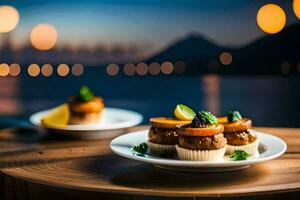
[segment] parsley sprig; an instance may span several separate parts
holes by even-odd
[[[145,154],[147,152],[148,148],[147,144],[146,143],[142,143],[140,144],[134,145],[132,148],[133,151],[141,154]]]
[[[94,93],[86,86],[82,86],[80,89],[78,96],[79,101],[83,102],[87,102],[92,100],[94,97]]]
[[[227,114],[228,120],[228,121],[233,122],[240,121],[238,120],[242,119],[242,117],[239,111],[235,110],[231,110],[229,111],[228,112],[228,116]]]
[[[234,150],[234,152],[230,155],[230,159],[234,161],[245,160],[252,155],[250,155],[250,154],[243,150]]]

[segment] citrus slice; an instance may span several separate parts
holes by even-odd
[[[219,124],[223,124],[228,123],[228,121],[227,117],[217,117],[217,120]]]
[[[188,120],[189,121],[185,120],[180,120],[171,118],[161,117],[155,117],[157,118],[152,118],[151,117],[150,122],[153,127],[162,128],[175,129],[177,126],[190,123],[192,121]]]
[[[67,126],[70,117],[70,113],[68,104],[63,104],[59,106],[52,109],[41,119],[41,123],[46,126],[56,128],[63,128]]]
[[[234,122],[225,123],[223,124],[224,126],[224,133],[231,133],[245,131],[252,128],[252,122],[251,120],[246,118],[242,118],[241,120]]]
[[[179,135],[190,136],[212,136],[221,133],[223,133],[224,129],[224,126],[220,124],[216,125],[213,125],[208,127],[202,128],[193,128],[188,125],[184,125],[180,126],[177,127],[177,132]]]
[[[177,119],[182,120],[193,120],[193,118],[194,118],[196,114],[195,113],[192,109],[187,106],[182,104],[178,104],[175,109],[174,111],[174,115],[175,115]]]

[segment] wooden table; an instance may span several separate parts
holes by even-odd
[[[7,200],[26,199],[90,199],[94,198],[101,199],[175,199],[201,199],[221,197],[225,199],[279,199],[283,198],[300,199],[300,129],[278,128],[256,128],[258,130],[274,134],[285,140],[288,145],[287,152],[279,158],[265,163],[255,165],[240,171],[216,173],[181,173],[162,170],[148,165],[125,159],[113,154],[109,148],[110,139],[87,141],[61,139],[50,137],[42,137],[37,133],[28,131],[24,133],[11,129],[0,131],[0,168],[1,172],[0,181],[0,197]],[[135,130],[148,128],[144,126],[133,128]]]

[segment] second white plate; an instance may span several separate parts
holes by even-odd
[[[154,155],[148,154],[144,154],[140,155],[132,151],[132,147],[137,144],[140,144],[146,142],[148,138],[148,129],[143,131],[134,132],[124,135],[120,136],[114,139],[111,143],[111,148],[113,152],[121,156],[134,160],[147,163],[152,164],[158,167],[172,170],[185,171],[203,171],[207,172],[228,171],[236,170],[248,167],[250,165],[258,163],[267,161],[278,157],[285,152],[287,147],[285,142],[279,138],[275,136],[260,132],[257,132],[258,138],[260,142],[259,147],[259,154],[251,157],[246,160],[240,161],[232,161],[224,157],[224,160],[220,161],[191,161],[179,160],[176,158],[169,158],[159,157]]]
[[[119,134],[122,130],[135,126],[141,123],[143,119],[142,115],[136,112],[122,109],[114,108],[104,108],[101,119],[98,123],[86,125],[69,125],[65,127],[61,128],[52,128],[44,126],[41,122],[41,118],[49,112],[49,110],[38,112],[29,117],[29,121],[36,126],[42,129],[50,131],[54,133],[58,133],[61,135],[74,136],[82,138],[92,139],[95,138],[110,137],[113,135]]]

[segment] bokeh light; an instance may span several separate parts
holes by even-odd
[[[33,28],[30,34],[30,39],[31,43],[36,49],[43,50],[48,50],[54,47],[56,43],[57,39],[57,33],[56,29],[52,25],[46,24],[39,24]]]
[[[288,74],[290,72],[291,66],[289,62],[286,61],[282,63],[280,67],[281,68],[281,72],[284,74]]]
[[[279,6],[275,4],[266,4],[260,8],[257,14],[257,23],[260,28],[265,32],[270,34],[274,34],[277,33],[283,29],[286,23],[286,15],[283,9]]]
[[[136,66],[132,63],[128,63],[124,66],[123,70],[125,75],[130,76],[134,75],[136,71]]]
[[[119,66],[116,64],[109,64],[106,69],[107,74],[110,76],[114,76],[118,74],[119,72]]]
[[[9,73],[9,65],[5,63],[1,63],[3,64],[0,64],[0,76],[7,76]]]
[[[41,72],[43,76],[48,77],[52,75],[53,73],[53,67],[49,64],[44,64],[41,68]]]
[[[138,65],[137,63],[136,70],[137,74],[143,76],[147,74],[148,72],[148,65],[145,63],[139,63]]]
[[[300,0],[294,0],[293,3],[293,9],[295,14],[298,19],[300,19]]]
[[[57,68],[57,73],[59,76],[63,76],[63,77],[68,75],[70,70],[67,64],[60,64]]]
[[[175,61],[174,68],[174,73],[180,74],[185,72],[186,68],[186,64],[182,61],[177,61],[176,63]]]
[[[72,67],[72,74],[75,76],[81,76],[84,72],[84,66],[81,64],[74,64]]]
[[[230,65],[232,62],[232,58],[233,60],[232,55],[232,54],[228,52],[224,52],[220,54],[220,62],[224,65]]]
[[[172,73],[174,68],[173,64],[171,62],[167,61],[166,61],[162,63],[161,68],[161,70],[164,74],[168,74],[167,75]]]
[[[160,73],[161,67],[159,63],[151,63],[149,66],[149,73],[153,75],[158,75]]]
[[[33,77],[34,77],[38,76],[40,72],[40,68],[39,65],[35,64],[30,64],[27,70],[28,74]]]
[[[20,65],[16,63],[14,63],[10,65],[9,71],[9,75],[12,76],[18,76],[20,74],[21,70]]]
[[[1,7],[0,5],[0,32],[4,33],[12,31],[17,25],[19,21],[19,15],[18,11],[14,7],[6,5],[2,5]]]

